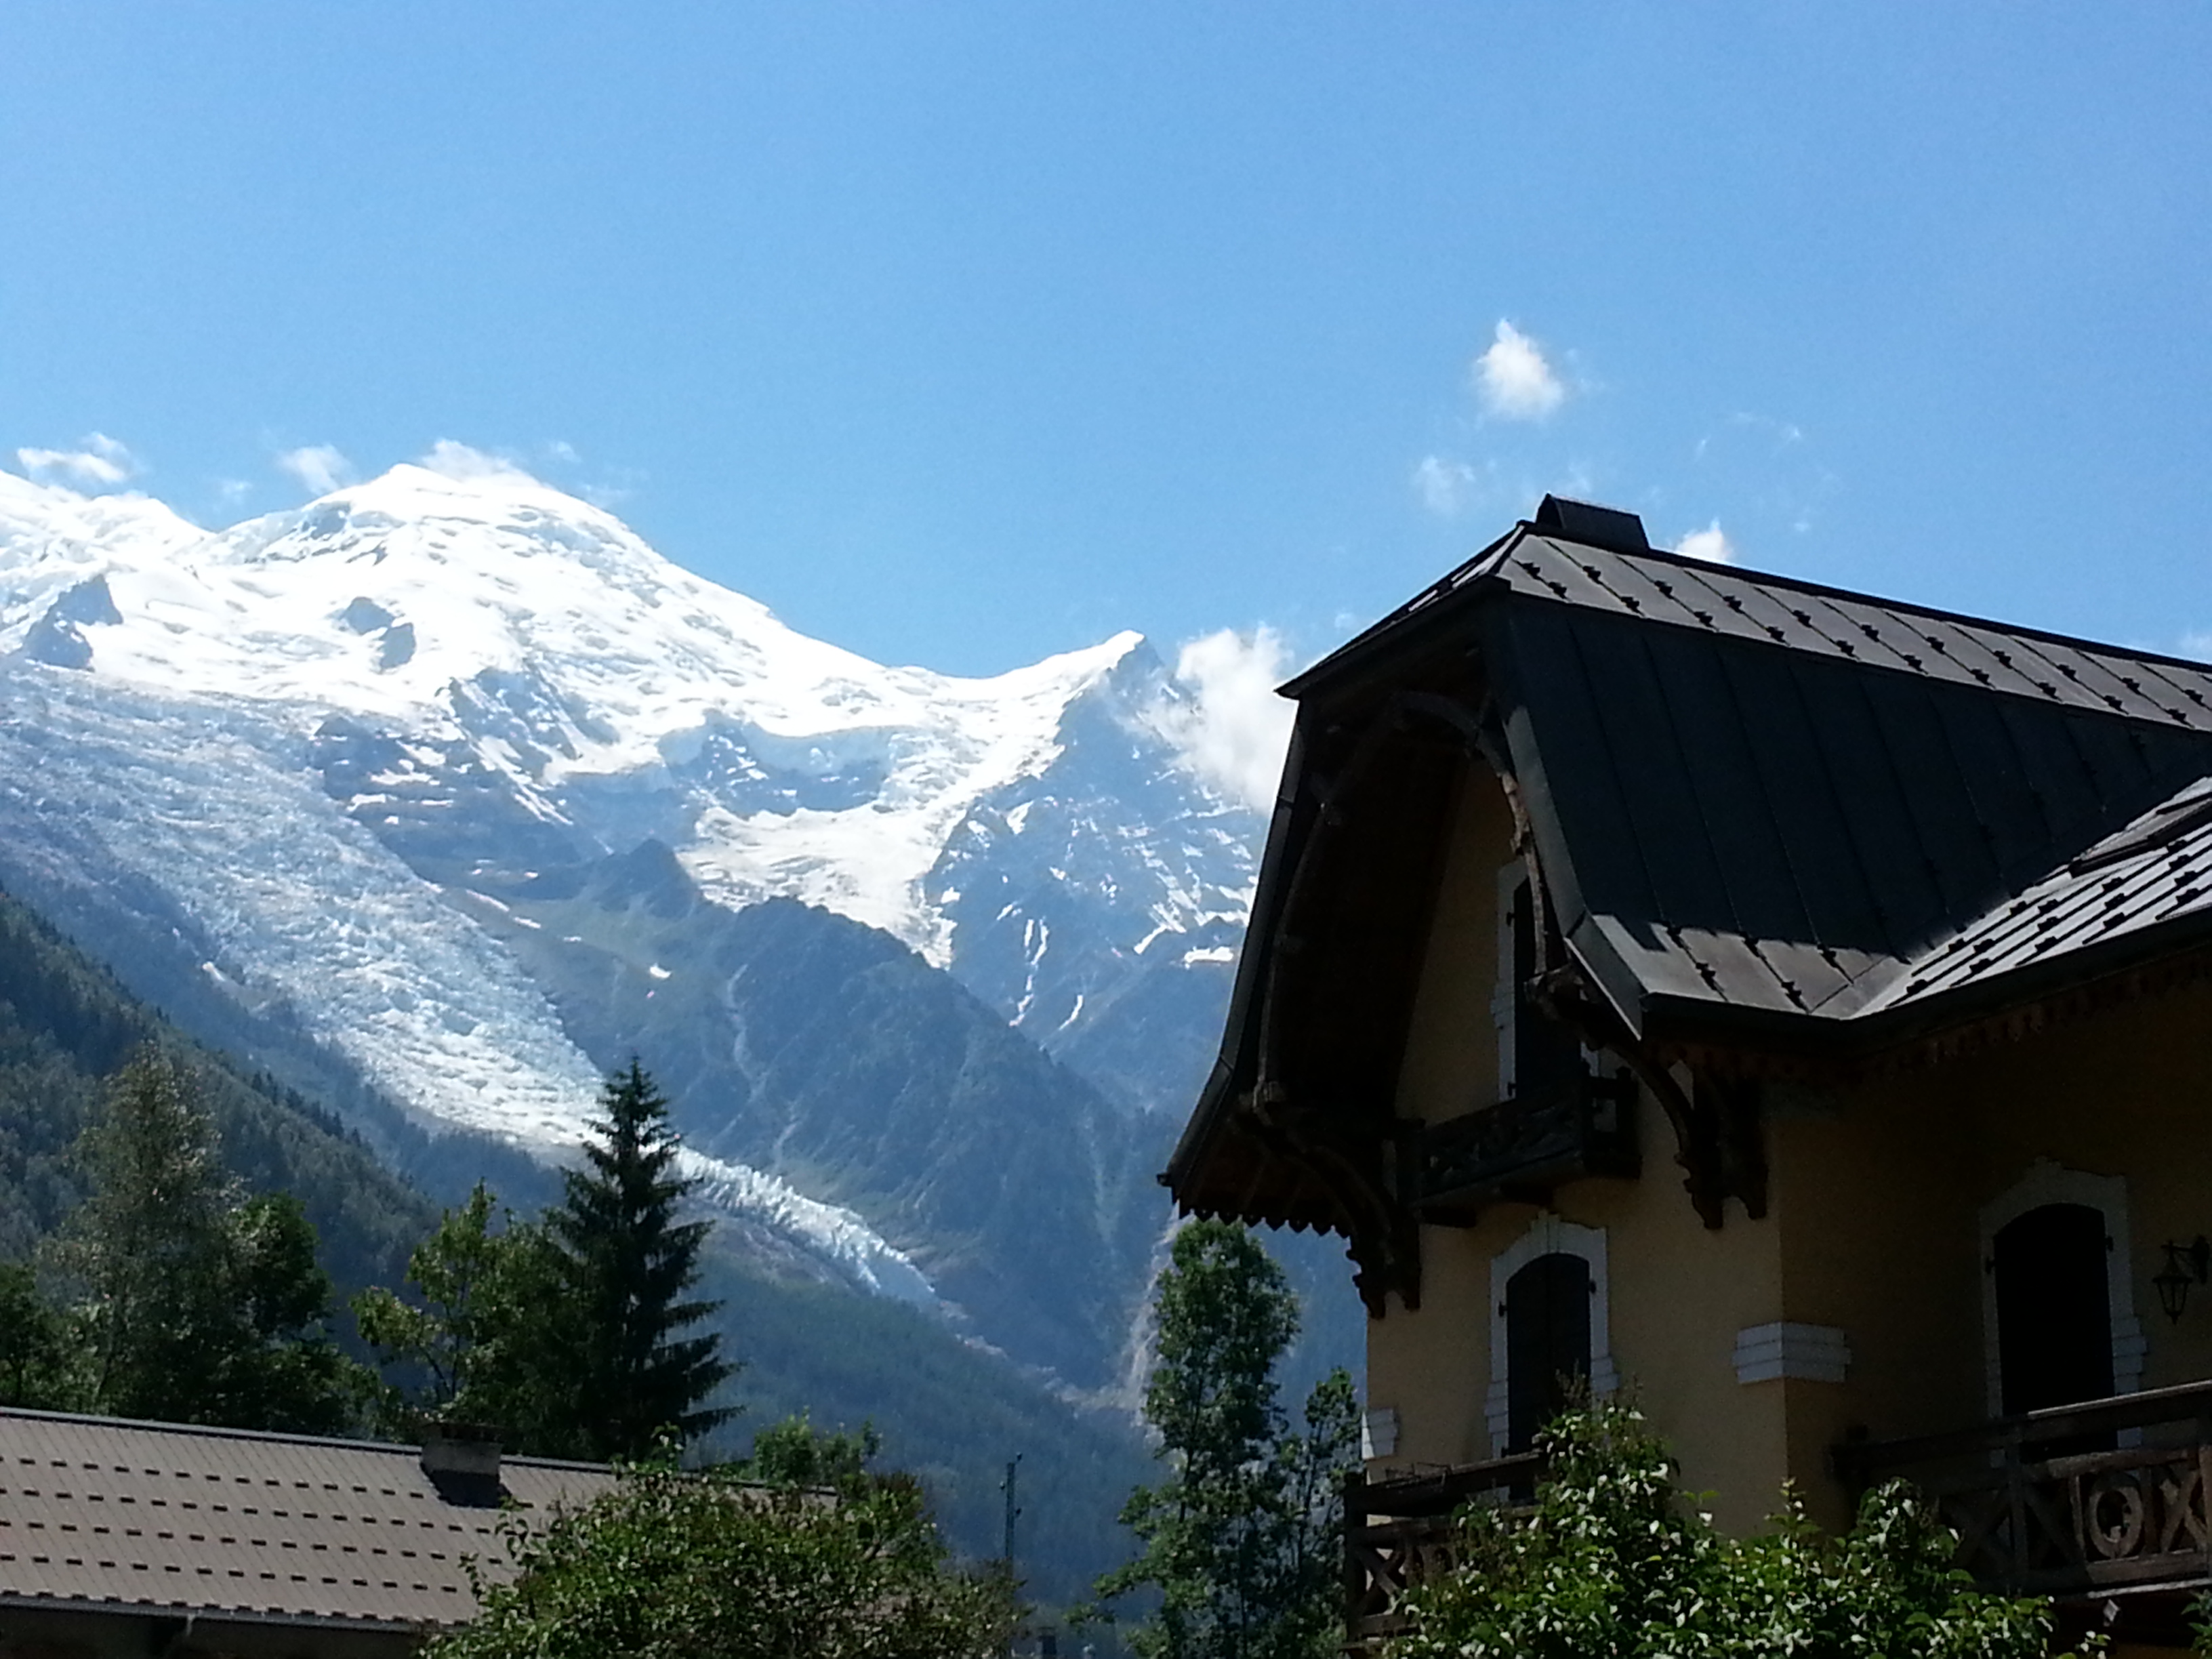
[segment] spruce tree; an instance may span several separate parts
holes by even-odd
[[[694,1183],[674,1174],[679,1141],[667,1121],[667,1104],[635,1057],[628,1068],[606,1080],[584,1170],[565,1172],[565,1202],[546,1217],[573,1325],[567,1335],[572,1358],[568,1417],[574,1430],[571,1451],[591,1457],[642,1458],[665,1431],[696,1437],[731,1415],[702,1404],[734,1370],[719,1358],[719,1334],[679,1335],[713,1313],[719,1304],[683,1298],[699,1278],[698,1255],[710,1224],[677,1220],[678,1206]]]

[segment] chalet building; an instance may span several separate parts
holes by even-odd
[[[605,1466],[502,1457],[495,1441],[453,1430],[422,1449],[0,1408],[0,1659],[400,1659],[416,1651],[424,1635],[466,1620],[477,1611],[469,1562],[494,1583],[508,1576],[502,1522],[541,1522],[562,1508],[579,1506],[612,1484]]]
[[[1369,1313],[1369,1458],[1353,1573],[1370,1620],[1453,1504],[1529,1474],[1522,1454],[1572,1375],[1601,1395],[1628,1386],[1726,1526],[1754,1528],[1793,1481],[1823,1524],[1843,1525],[1863,1482],[1905,1473],[1942,1496],[1972,1571],[1991,1585],[2052,1595],[2136,1645],[2179,1643],[2181,1600],[2212,1580],[2212,668],[1656,552],[1632,515],[1553,499],[1504,538],[1285,686],[1297,717],[1220,1059],[1164,1176],[1184,1212],[1343,1234]]]

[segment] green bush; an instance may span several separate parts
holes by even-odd
[[[1477,1507],[1462,1515],[1459,1569],[1406,1597],[1411,1632],[1387,1645],[1389,1659],[2045,1659],[2053,1628],[2050,1604],[1981,1593],[1954,1563],[1958,1540],[1901,1482],[1868,1492],[1849,1533],[1826,1539],[1790,1493],[1771,1531],[1731,1539],[1680,1498],[1666,1449],[1632,1406],[1601,1401],[1560,1418],[1538,1440],[1552,1470],[1529,1514]]]
[[[426,1659],[980,1659],[1001,1649],[1013,1628],[1012,1589],[1002,1573],[971,1576],[953,1569],[911,1480],[864,1472],[865,1443],[840,1437],[817,1443],[802,1425],[775,1436],[772,1452],[752,1467],[685,1474],[667,1461],[623,1469],[617,1488],[536,1534],[510,1523],[505,1535],[519,1575],[511,1583],[483,1590],[483,1611],[475,1622],[432,1642]],[[805,1474],[811,1484],[770,1476]]]

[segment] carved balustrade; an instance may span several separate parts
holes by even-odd
[[[1540,1196],[1564,1181],[1592,1175],[1632,1176],[1638,1173],[1633,1078],[1581,1075],[1536,1095],[1512,1097],[1419,1129],[1415,1140],[1408,1200],[1425,1219],[1447,1223],[1498,1197]]]
[[[1368,1656],[1380,1640],[1405,1628],[1399,1604],[1406,1591],[1452,1570],[1457,1564],[1456,1512],[1471,1502],[1487,1501],[1508,1508],[1523,1502],[1542,1472],[1542,1459],[1537,1454],[1525,1454],[1474,1464],[1444,1467],[1373,1480],[1356,1472],[1348,1479],[1346,1493],[1346,1582],[1347,1655]]]
[[[2212,1581],[2212,1382],[2198,1382],[2007,1418],[1964,1431],[1895,1441],[1847,1443],[1834,1452],[1838,1470],[1856,1486],[1903,1476],[1931,1498],[1960,1540],[1959,1563],[1987,1587],[2009,1593],[2074,1597],[2102,1594],[2195,1590]]]

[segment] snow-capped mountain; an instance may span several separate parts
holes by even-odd
[[[676,986],[697,969],[683,926],[618,927],[574,900],[605,866],[657,843],[716,914],[793,898],[892,935],[1127,1106],[1182,1106],[1204,1070],[1249,891],[1259,819],[1195,777],[1171,737],[1187,693],[1134,634],[985,680],[878,665],[787,629],[757,602],[679,569],[606,513],[514,471],[404,467],[290,511],[209,533],[143,496],[83,496],[0,474],[0,874],[64,902],[129,915],[146,952],[191,955],[205,981],[241,1006],[276,1006],[420,1118],[554,1149],[578,1137],[606,1056],[578,1041],[588,975],[611,976],[732,1026],[718,1042],[744,1048],[739,984]],[[916,1300],[936,1295],[932,1267],[997,1246],[930,1237],[927,1204],[854,1171],[874,1165],[769,1135],[761,1101],[718,1129],[720,1103],[679,1102],[720,1198],[841,1261],[863,1283]],[[1093,1204],[1126,1203],[1126,1167],[1153,1127],[1105,1146],[1090,1094],[1072,1077],[1036,1132],[1087,1146]],[[1109,1253],[1126,1255],[1126,1217],[1085,1220]],[[701,1070],[726,1091],[750,1073]]]

